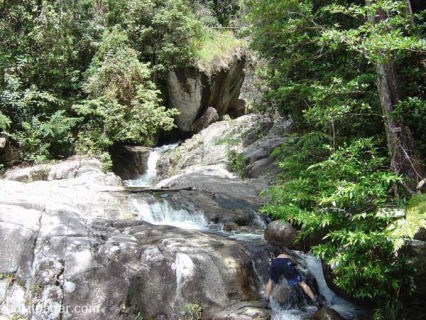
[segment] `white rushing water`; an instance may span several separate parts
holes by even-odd
[[[124,183],[126,186],[137,187],[152,187],[157,177],[157,163],[161,156],[165,151],[170,150],[176,148],[178,144],[172,144],[168,145],[164,145],[159,147],[153,148],[149,155],[147,162],[147,169],[145,173],[138,178],[133,180],[125,180]]]
[[[222,224],[210,225],[202,212],[195,212],[174,206],[169,200],[157,198],[151,195],[139,196],[129,196],[129,205],[136,216],[140,219],[155,225],[168,225],[186,229],[209,231],[214,230],[238,241],[249,242],[263,241],[263,233],[237,232],[224,233]],[[338,296],[328,288],[323,273],[321,261],[313,256],[299,252],[295,252],[300,263],[298,267],[305,273],[309,273],[316,278],[320,294],[325,299],[324,304],[334,309],[346,320],[357,320],[362,311]],[[292,289],[287,305],[281,306],[273,299],[271,300],[272,314],[272,320],[303,320],[311,317],[318,309],[304,301],[303,294],[296,292],[302,289]],[[177,144],[154,148],[151,152],[148,159],[147,170],[142,176],[135,180],[125,180],[125,186],[152,187],[157,180],[157,162],[165,151],[175,148]],[[176,256],[175,268],[179,287],[193,270],[193,262],[188,256]],[[264,221],[257,216],[256,225],[261,229],[265,228]],[[256,272],[256,263],[252,263],[258,278],[263,283],[262,277]],[[265,288],[265,282],[261,286]]]
[[[337,296],[327,285],[324,276],[321,261],[314,256],[298,252],[297,254],[302,263],[300,263],[298,267],[308,272],[314,276],[317,282],[320,294],[325,298],[324,305],[336,310],[345,320],[354,320],[358,319],[362,311],[355,306],[343,299]],[[316,307],[310,306],[306,303],[302,307],[292,308],[281,307],[273,301],[271,304],[273,311],[272,320],[302,320],[312,315],[317,310]]]
[[[184,229],[195,229],[202,230],[207,228],[208,222],[202,213],[191,213],[184,209],[177,209],[173,208],[169,201],[165,200],[160,201],[150,204],[146,200],[132,198],[130,201],[131,206],[134,210],[139,219],[143,220],[152,224],[159,225],[166,225],[175,226]]]

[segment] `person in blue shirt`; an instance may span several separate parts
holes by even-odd
[[[273,285],[278,283],[281,276],[285,277],[287,281],[289,286],[294,286],[298,285],[302,288],[305,293],[314,303],[320,309],[321,305],[317,300],[317,298],[314,294],[312,290],[306,283],[301,276],[299,271],[296,266],[292,257],[286,254],[282,253],[272,260],[269,275],[269,279],[265,291],[265,296],[267,305],[269,304],[270,296],[273,286]]]

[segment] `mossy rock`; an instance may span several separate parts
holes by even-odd
[[[426,241],[426,194],[416,194],[410,199],[407,206],[407,210],[406,217],[407,223],[415,228],[414,235],[414,239]]]

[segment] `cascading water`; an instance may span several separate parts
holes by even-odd
[[[209,232],[213,232],[245,243],[253,258],[252,265],[260,289],[259,296],[263,294],[268,277],[269,257],[273,253],[263,249],[265,244],[262,233],[238,232],[226,232],[222,230],[223,224],[219,223],[213,225],[209,223],[203,213],[193,207],[181,207],[179,203],[171,202],[166,194],[158,196],[151,193],[131,194],[128,198],[130,208],[138,218],[155,225],[169,225],[184,229],[194,229]],[[325,305],[335,309],[345,320],[357,320],[362,311],[336,295],[328,288],[324,278],[321,262],[313,256],[294,251],[298,261],[298,266],[304,275],[313,275],[317,281],[319,293],[325,300]],[[317,309],[308,303],[301,289],[297,286],[288,290],[286,301],[279,303],[275,299],[271,299],[272,315],[272,320],[299,320],[310,319]],[[177,144],[154,148],[149,156],[147,172],[138,179],[125,181],[126,186],[139,187],[152,187],[157,177],[156,165],[162,153],[175,147]],[[188,263],[179,256],[176,263],[177,276],[181,277]],[[255,223],[260,229],[264,229],[265,225],[262,219],[258,218]],[[186,264],[182,267],[183,260]]]
[[[175,226],[184,229],[205,229],[208,223],[202,213],[191,213],[187,210],[183,209],[175,209],[170,202],[164,199],[159,200],[150,195],[146,195],[145,198],[140,196],[129,196],[129,203],[130,207],[136,216],[140,219],[155,225],[166,225]],[[163,153],[174,148],[179,144],[171,144],[154,148],[149,155],[147,163],[147,171],[140,177],[138,179],[125,181],[125,186],[136,187],[153,187],[157,177],[157,163]]]
[[[302,272],[304,274],[309,274],[314,277],[318,286],[319,293],[324,299],[324,305],[335,310],[346,320],[355,320],[359,318],[362,313],[362,311],[355,306],[343,299],[339,297],[333,292],[329,288],[326,283],[323,272],[322,265],[320,260],[311,255],[300,252],[294,252],[298,262],[298,267]],[[289,294],[289,299],[285,305],[280,305],[272,299],[271,306],[273,310],[272,320],[302,320],[308,318],[313,315],[317,308],[308,304],[301,289],[296,287],[290,289]]]
[[[124,182],[125,186],[138,187],[152,187],[157,177],[157,163],[161,156],[164,152],[175,148],[179,144],[172,144],[168,145],[164,145],[159,147],[154,148],[150,153],[148,157],[147,164],[147,169],[145,173],[138,178],[133,180],[125,180]]]
[[[155,225],[166,225],[175,226],[184,229],[206,229],[208,223],[202,213],[191,213],[184,209],[175,209],[169,201],[163,199],[154,202],[143,199],[139,199],[135,197],[130,197],[130,206],[134,211],[138,218]]]

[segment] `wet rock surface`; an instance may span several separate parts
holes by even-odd
[[[271,320],[271,310],[265,309],[263,304],[256,301],[250,301],[248,302],[244,302],[233,305],[213,316],[211,320],[251,320],[255,319],[260,320]]]
[[[167,201],[174,210],[185,210],[189,213],[202,213],[208,223],[219,224],[235,224],[235,228],[243,226],[252,226],[262,230],[265,224],[262,218],[257,215],[258,205],[251,203],[244,199],[240,199],[236,198],[231,195],[228,196],[220,194],[215,194],[184,190],[177,192],[169,192],[159,193],[155,196],[144,194],[135,194],[130,197],[137,201],[145,201],[151,203]]]
[[[341,320],[343,319],[339,314],[338,312],[331,308],[325,307],[323,307],[314,314],[313,319],[316,320]]]
[[[111,150],[111,156],[113,164],[112,171],[124,180],[130,179],[134,179],[142,175],[146,171],[147,167],[147,163],[149,155],[151,148],[140,146],[117,146]]]
[[[128,204],[128,195],[122,192],[120,179],[110,174],[104,174],[100,169],[100,163],[93,160],[86,160],[79,167],[72,161],[50,166],[47,175],[49,181],[37,181],[26,183],[10,180],[0,180],[0,306],[0,312],[4,318],[12,318],[18,314],[29,319],[134,319],[136,315],[151,318],[178,319],[186,303],[203,307],[206,320],[240,302],[258,300],[262,284],[267,275],[267,265],[270,246],[260,243],[255,246],[210,233],[204,233],[167,226],[153,225],[136,219]],[[229,220],[249,223],[247,216],[241,212]],[[228,200],[221,199],[222,206],[234,209]],[[253,308],[249,307],[237,314],[252,314]],[[182,198],[193,198],[194,194],[189,193],[178,196]],[[201,202],[210,202],[203,198]]]

